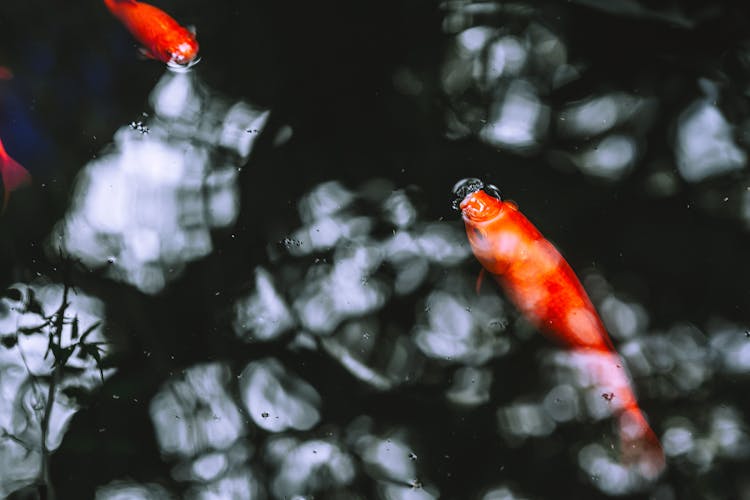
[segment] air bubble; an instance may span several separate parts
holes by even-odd
[[[459,204],[469,195],[483,189],[484,184],[479,178],[466,178],[457,182],[454,186],[452,190],[455,198],[452,203],[453,210],[460,210]]]
[[[492,184],[487,184],[483,189],[487,194],[499,200],[503,199],[502,198],[498,187]]]

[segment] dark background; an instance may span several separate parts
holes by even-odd
[[[222,359],[238,362],[274,354],[319,389],[327,407],[326,423],[346,422],[365,412],[384,425],[396,421],[419,428],[430,471],[444,498],[472,498],[489,483],[502,476],[538,498],[594,498],[602,496],[585,481],[565,445],[567,439],[606,431],[606,424],[591,424],[588,430],[566,428],[516,450],[502,447],[495,430],[493,409],[485,406],[462,413],[420,385],[381,395],[367,391],[321,356],[290,353],[280,345],[240,346],[222,330],[228,319],[226,297],[240,292],[251,279],[254,266],[265,261],[265,242],[280,236],[295,220],[295,201],[317,183],[334,178],[349,186],[374,177],[385,177],[399,186],[417,186],[425,219],[452,218],[450,187],[460,178],[474,176],[495,183],[562,249],[574,269],[593,267],[605,274],[615,288],[646,304],[654,329],[680,322],[702,325],[716,316],[747,325],[750,239],[735,194],[748,186],[747,171],[698,183],[681,183],[675,195],[654,199],[643,188],[649,162],[673,157],[674,124],[679,113],[702,93],[696,81],[702,76],[717,81],[723,97],[719,107],[730,122],[741,126],[750,115],[747,88],[750,69],[749,11],[730,2],[639,2],[613,3],[602,9],[590,2],[522,2],[532,13],[511,18],[515,24],[535,20],[556,32],[568,47],[569,59],[587,64],[583,77],[544,97],[554,111],[565,103],[614,88],[658,99],[658,115],[646,138],[648,149],[631,174],[614,184],[547,167],[545,152],[562,144],[550,136],[535,155],[517,156],[470,139],[446,140],[444,114],[449,103],[440,86],[440,71],[451,37],[440,28],[447,9],[428,1],[328,2],[161,1],[157,4],[185,24],[197,26],[202,61],[193,69],[210,86],[226,95],[272,109],[272,117],[241,176],[242,210],[234,229],[214,233],[215,253],[190,265],[181,279],[155,299],[79,269],[75,279],[81,288],[104,299],[113,333],[128,341],[114,362],[119,370],[76,416],[52,462],[52,478],[60,498],[91,498],[95,487],[118,477],[169,483],[170,465],[160,459],[145,404],[168,375],[198,361]],[[11,154],[33,173],[34,186],[16,194],[0,222],[0,284],[32,280],[39,275],[56,277],[57,268],[41,244],[66,209],[76,171],[110,142],[113,131],[138,117],[163,69],[159,63],[137,59],[137,45],[100,2],[27,2],[0,3],[0,63],[12,69],[15,78],[0,83],[0,136]],[[741,463],[727,464],[690,479],[670,470],[665,479],[682,498],[720,498],[730,497],[744,471]],[[495,372],[512,378],[519,385],[492,392],[499,402],[523,393],[534,352],[546,342],[534,339]],[[702,400],[731,400],[747,414],[747,379],[716,380]],[[393,86],[393,72],[406,66],[424,84],[419,95],[404,95]],[[732,195],[732,210],[723,212],[701,203],[707,193]],[[692,407],[689,398],[670,403],[644,400],[656,422],[667,407]],[[282,124],[289,124],[295,133],[288,143],[275,149],[271,139]]]

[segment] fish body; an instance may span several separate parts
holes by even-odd
[[[12,158],[7,152],[1,140],[0,141],[0,176],[2,180],[4,191],[3,202],[1,211],[4,212],[8,202],[11,192],[31,182],[31,177],[27,170]]]
[[[118,18],[138,42],[142,44],[146,55],[166,63],[172,63],[180,65],[187,65],[193,62],[197,56],[199,47],[194,34],[162,10],[149,4],[132,0],[104,0],[105,4],[113,15]]]
[[[594,306],[573,270],[560,253],[520,211],[513,202],[504,202],[480,189],[464,195],[460,205],[468,239],[474,254],[486,271],[494,277],[510,300],[530,323],[547,336],[574,350],[594,384],[602,390],[612,404],[618,419],[623,457],[626,463],[637,464],[645,476],[656,477],[665,466],[663,449],[638,405],[629,377]]]

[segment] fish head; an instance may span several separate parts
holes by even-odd
[[[156,54],[157,58],[170,64],[181,66],[189,65],[194,62],[198,55],[199,47],[198,43],[194,35],[186,29],[182,28],[173,32],[167,32],[160,42],[155,44],[158,48],[159,54]]]
[[[498,245],[504,245],[507,239],[505,234],[498,237],[497,225],[502,224],[503,215],[506,211],[504,202],[500,198],[499,191],[494,185],[486,185],[478,179],[471,178],[460,181],[454,187],[454,193],[458,198],[457,207],[461,212],[466,228],[466,233],[474,254],[486,270],[494,274],[501,274],[506,269],[508,264],[502,257],[505,253]]]
[[[198,49],[198,43],[193,39],[182,41],[172,53],[172,61],[183,66],[189,64],[197,57]]]
[[[171,54],[171,62],[181,65],[187,65],[194,61],[198,53],[198,46],[197,42],[193,37],[188,39],[184,40],[174,48]]]
[[[500,213],[503,203],[500,197],[499,190],[493,185],[485,185],[480,179],[474,178],[468,178],[460,181],[454,186],[453,191],[456,200],[453,205],[460,210],[464,219],[467,224],[474,224],[479,223],[493,219]]]

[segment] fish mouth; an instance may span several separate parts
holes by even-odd
[[[167,64],[168,68],[172,71],[178,73],[183,73],[187,72],[200,61],[200,57],[196,56],[192,58],[179,57],[173,56]]]
[[[493,185],[487,185],[478,178],[467,178],[461,180],[454,185],[453,190],[454,198],[453,205],[454,209],[459,210],[467,221],[478,222],[490,219],[498,214],[502,205],[500,198],[499,190]]]
[[[479,190],[467,196],[459,205],[463,216],[466,221],[474,223],[482,222],[492,219],[500,212],[501,202],[490,196],[483,190]]]

